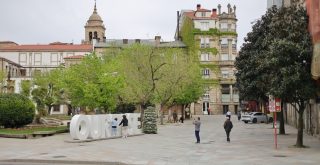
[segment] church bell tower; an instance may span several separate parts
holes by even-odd
[[[94,10],[92,14],[89,18],[85,26],[85,38],[84,43],[92,43],[92,40],[95,39],[98,41],[104,41],[106,37],[105,36],[105,31],[106,29],[101,18],[97,12],[96,3],[95,1]]]

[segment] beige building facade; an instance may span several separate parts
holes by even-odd
[[[214,9],[210,10],[202,8],[200,4],[198,4],[195,10],[182,10],[178,16],[178,25],[176,33],[176,39],[182,39],[184,41],[181,35],[181,30],[184,26],[184,22],[188,19],[192,20],[194,31],[193,31],[196,47],[199,47],[198,55],[200,64],[202,68],[202,76],[205,82],[205,94],[191,107],[191,111],[195,114],[223,114],[229,111],[236,113],[239,107],[239,96],[238,91],[235,87],[236,80],[234,75],[236,71],[234,64],[235,59],[237,56],[237,34],[236,27],[237,29],[236,7],[232,7],[229,3],[227,12],[221,12],[221,5],[218,5],[218,10]]]

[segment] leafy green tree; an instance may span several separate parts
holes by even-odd
[[[203,94],[204,93],[203,80],[200,74],[199,73],[199,66],[195,65],[197,64],[195,63],[189,65],[190,72],[188,75],[188,81],[184,85],[180,87],[180,91],[175,97],[175,99],[174,99],[177,104],[182,105],[182,107],[181,111],[184,118],[185,118],[185,109],[191,105],[189,104],[196,102]]]
[[[163,74],[161,73],[161,69],[166,65],[166,61],[161,58],[167,56],[164,54],[160,56],[160,52],[156,52],[160,49],[149,46],[137,44],[131,46],[124,49],[119,57],[120,59],[122,68],[120,68],[119,72],[124,78],[125,83],[124,87],[122,91],[122,98],[128,102],[138,103],[140,106],[142,118],[143,118],[144,110],[147,104],[154,100],[154,95],[156,87],[156,82],[162,78]]]
[[[80,64],[74,65],[69,68],[66,72],[64,77],[65,89],[68,96],[74,106],[85,107],[89,108],[89,111],[93,111],[95,108],[102,108],[106,111],[114,111],[115,107],[116,107],[119,94],[119,90],[122,86],[122,80],[121,76],[117,74],[117,70],[116,66],[113,62],[112,58],[108,59],[99,58],[94,53],[85,57]]]
[[[190,79],[192,79],[191,73],[195,73],[195,67],[192,67],[192,58],[188,57],[185,51],[175,48],[166,48],[136,44],[124,49],[120,57],[122,69],[120,69],[120,74],[124,76],[125,83],[122,94],[122,98],[128,102],[138,103],[141,108],[141,115],[143,115],[148,103],[160,103],[161,107],[170,106],[177,104],[176,99],[186,88],[186,86],[192,84]],[[198,70],[196,74],[199,74]]]
[[[21,94],[27,97],[31,96],[30,95],[31,88],[32,86],[32,82],[29,80],[25,80],[21,81]]]
[[[261,17],[261,19],[256,21],[252,28],[252,31],[248,33],[244,43],[240,51],[239,50],[239,55],[236,59],[235,65],[237,69],[236,77],[237,79],[237,88],[239,89],[240,99],[243,100],[254,100],[258,101],[260,100],[267,101],[268,97],[268,81],[270,74],[267,74],[271,68],[269,68],[264,64],[265,60],[268,50],[268,45],[265,41],[266,35],[270,32],[270,28],[268,26],[272,21],[273,15],[278,11],[275,7],[268,10],[266,14]]]
[[[5,76],[6,78],[5,72],[1,70],[0,73],[0,93],[2,93],[5,85]]]
[[[65,103],[64,97],[64,93],[62,85],[63,80],[62,77],[64,70],[61,68],[57,69],[55,69],[48,72],[38,73],[40,74],[35,74],[35,76],[32,83],[34,85],[31,92],[32,98],[36,103],[37,105],[37,109],[41,115],[45,115],[50,114],[51,109],[53,105],[61,104]],[[22,88],[25,95],[28,91],[27,89],[32,85],[27,83],[29,82],[24,82],[26,83],[21,85],[25,86]],[[46,107],[48,109],[45,111]]]
[[[307,17],[305,9],[294,2],[290,7],[283,7],[278,10],[275,8],[270,9],[253,27],[253,31],[249,33],[236,61],[236,66],[238,70],[237,77],[238,87],[241,93],[241,97],[245,99],[254,99],[261,98],[266,99],[266,95],[273,95],[276,97],[281,98],[284,102],[289,103],[295,108],[299,115],[298,124],[298,130],[296,146],[303,147],[303,114],[308,100],[314,96],[315,88],[310,75],[310,67],[312,52],[312,47],[310,37],[307,28]]]
[[[298,123],[298,131],[296,145],[298,147],[303,147],[303,114],[309,99],[315,97],[315,85],[312,79],[311,74],[310,67],[312,55],[312,44],[310,35],[308,31],[308,16],[304,7],[295,2],[294,4],[287,8],[282,8],[274,15],[272,23],[269,26],[271,30],[267,37],[270,41],[269,50],[267,58],[267,66],[272,67],[271,74],[276,76],[271,79],[269,93],[280,98],[286,102],[291,104],[299,114]]]

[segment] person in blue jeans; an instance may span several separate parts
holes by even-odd
[[[118,126],[117,122],[117,118],[114,118],[111,123],[112,131],[112,136],[116,136],[117,134],[117,124]]]
[[[200,117],[199,117],[196,119],[198,120],[194,119],[193,123],[195,126],[195,131],[196,141],[197,139],[196,143],[200,143],[200,134],[199,136],[201,123],[200,121]]]

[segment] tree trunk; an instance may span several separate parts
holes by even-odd
[[[160,124],[163,125],[164,123],[163,124],[164,113],[163,106],[164,105],[160,104],[160,114],[161,112],[160,117]]]
[[[168,116],[167,121],[170,123],[173,121],[171,120],[173,115],[172,116],[172,112],[171,107],[167,107],[168,109]]]
[[[284,135],[285,133],[285,125],[284,120],[283,109],[282,109],[279,114],[280,125],[279,132],[280,135]]]
[[[185,118],[185,105],[183,103],[181,106],[181,116],[184,120]]]
[[[48,115],[52,114],[50,113],[51,111],[52,106],[50,105],[48,105]]]
[[[141,128],[143,128],[144,114],[144,105],[142,104],[140,104],[140,124]]]
[[[305,106],[304,105],[300,105],[302,106],[299,106],[299,112],[298,110],[299,115],[298,122],[298,132],[297,136],[296,147],[300,148],[304,147],[303,142],[303,115]]]
[[[74,116],[74,110],[71,104],[67,104],[68,110],[68,116],[72,116],[70,115]]]

